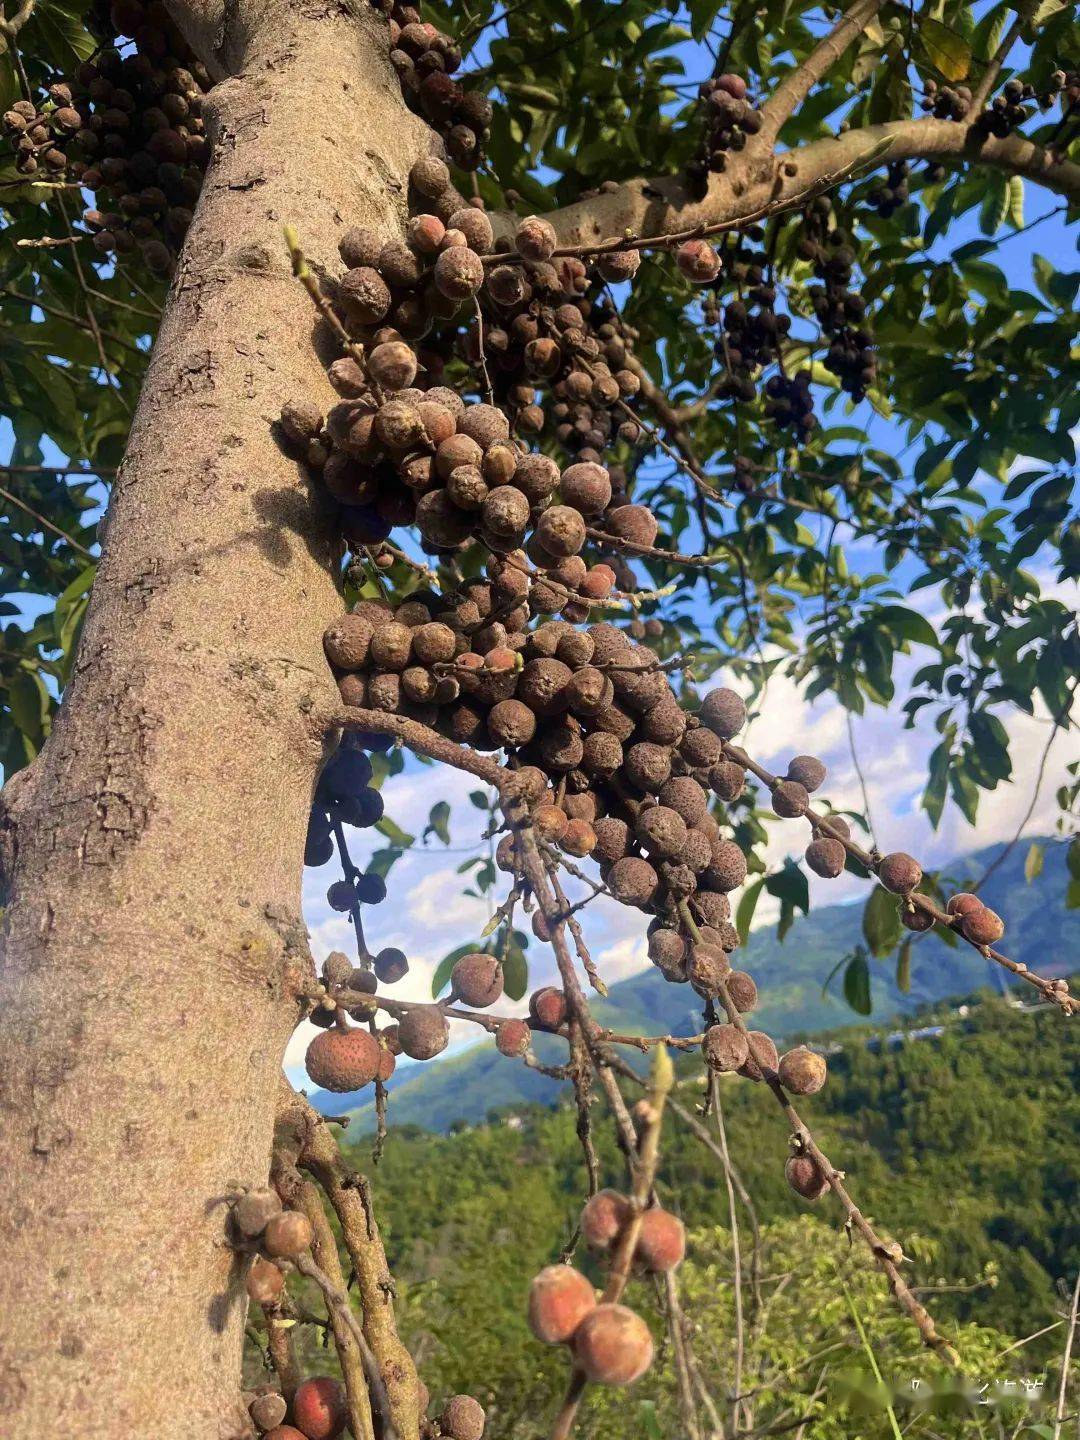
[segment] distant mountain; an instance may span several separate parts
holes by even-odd
[[[757,980],[762,998],[754,1022],[778,1041],[867,1022],[852,1011],[838,993],[839,975],[825,994],[822,989],[833,968],[861,942],[861,903],[822,907],[796,922],[782,943],[771,926],[754,932],[738,961]],[[456,1055],[422,1065],[400,1066],[389,1083],[391,1122],[444,1133],[455,1122],[476,1123],[494,1109],[528,1103],[555,1104],[561,1088],[544,1075],[501,1057],[490,1043],[482,1043]],[[1043,872],[1029,885],[1023,873],[1028,841],[1016,846],[989,878],[979,894],[1006,920],[1009,955],[1048,975],[1062,975],[1075,971],[1080,950],[1080,912],[1063,908],[1067,880],[1064,845],[1047,844]],[[949,997],[962,996],[1005,979],[1005,971],[988,965],[969,945],[951,947],[931,934],[912,946],[910,988],[905,994],[897,986],[893,959],[872,963],[872,1021],[887,1023]],[[599,1023],[624,1033],[695,1034],[701,1013],[693,993],[686,985],[668,984],[652,969],[612,986],[608,999],[593,1006]],[[374,1129],[374,1103],[351,1108],[352,1097],[317,1091],[310,1097],[320,1112],[351,1115],[350,1135]],[[1005,848],[996,845],[944,867],[957,887],[975,881]],[[539,1035],[534,1046],[540,1059],[554,1063],[566,1055],[562,1041]]]

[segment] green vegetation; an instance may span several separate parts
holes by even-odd
[[[866,1048],[867,1029],[844,1032],[825,1090],[803,1106],[827,1153],[846,1171],[860,1205],[906,1248],[912,1285],[963,1287],[929,1295],[927,1303],[958,1345],[970,1373],[988,1379],[1001,1372],[990,1357],[1055,1319],[1055,1283],[1080,1265],[1075,1196],[1080,1190],[1080,1159],[1075,1144],[1080,1108],[1075,1089],[1080,1049],[1078,1033],[1047,1009],[1019,1011],[987,993],[966,1019],[953,1014],[944,1033],[879,1052]],[[375,1198],[399,1291],[405,1334],[435,1395],[482,1383],[496,1412],[495,1436],[538,1434],[565,1367],[564,1357],[530,1342],[523,1319],[524,1279],[555,1259],[572,1236],[586,1181],[571,1108],[534,1107],[472,1130],[450,1136],[396,1131],[374,1176]],[[814,1436],[890,1433],[882,1411],[864,1433],[835,1412],[841,1373],[867,1360],[840,1283],[848,1286],[887,1381],[936,1371],[909,1323],[894,1313],[884,1285],[842,1235],[836,1208],[826,1199],[809,1214],[783,1183],[786,1127],[763,1088],[734,1078],[720,1086],[732,1158],[753,1200],[764,1237],[763,1275],[793,1273],[762,1340],[749,1348],[748,1367],[794,1364],[829,1344],[830,1428],[814,1429]],[[732,1323],[727,1199],[721,1167],[675,1114],[667,1124],[659,1186],[663,1203],[683,1214],[695,1233],[683,1282],[692,1300],[696,1344],[716,1386],[730,1384]],[[654,1416],[646,1404],[638,1418],[640,1434],[674,1435],[674,1381],[665,1350]],[[761,1396],[758,1424],[811,1395],[819,1373],[806,1368]],[[629,1434],[621,1398],[591,1401],[584,1433],[603,1438]],[[1009,1356],[1012,1376],[1038,1374],[1057,1352],[1061,1329]],[[595,1116],[603,1183],[621,1184],[625,1171],[599,1104]],[[912,1434],[973,1434],[966,1410],[963,1419],[937,1416]],[[686,1059],[679,1102],[692,1111],[701,1101],[696,1060]],[[748,1263],[748,1216],[740,1209],[744,1265]],[[370,1169],[367,1144],[354,1147],[356,1165]],[[661,1312],[654,1303],[650,1315],[661,1335]]]

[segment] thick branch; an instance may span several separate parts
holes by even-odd
[[[758,143],[771,144],[787,119],[863,31],[881,8],[883,0],[855,0],[829,34],[824,37],[801,65],[792,70],[776,89],[762,109],[763,124]]]
[[[668,237],[688,231],[730,228],[752,217],[788,208],[817,187],[825,189],[859,169],[886,160],[932,158],[982,164],[1025,177],[1072,199],[1080,198],[1080,165],[1057,157],[1018,134],[1002,139],[984,136],[965,123],[925,118],[870,126],[820,140],[775,157],[749,151],[722,174],[712,176],[705,198],[695,200],[682,177],[636,178],[615,190],[553,211],[547,216],[559,234],[560,247],[589,247],[629,236],[654,238],[658,246]]]
[[[397,1334],[392,1300],[394,1289],[365,1180],[347,1169],[330,1130],[303,1096],[296,1094],[282,1076],[279,1090],[275,1150],[314,1176],[339,1220],[342,1239],[352,1265],[363,1317],[359,1336],[375,1357],[381,1383],[385,1386],[391,1417],[401,1440],[417,1440],[419,1429],[418,1381],[411,1357]],[[373,1391],[376,1409],[382,1408],[379,1396]]]

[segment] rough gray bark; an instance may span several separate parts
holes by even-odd
[[[111,1440],[219,1440],[242,1433],[237,1390],[245,1308],[240,1271],[224,1242],[225,1194],[238,1183],[262,1183],[268,1171],[280,1057],[297,1016],[295,989],[311,967],[300,912],[301,859],[311,787],[323,754],[322,723],[337,697],[319,647],[322,628],[336,610],[329,527],[297,466],[278,450],[270,427],[284,400],[304,394],[330,401],[311,343],[314,310],[288,271],[280,226],[294,223],[315,266],[336,267],[336,238],[345,224],[365,223],[392,233],[404,210],[406,172],[430,133],[406,112],[386,56],[385,31],[367,6],[240,2],[224,27],[205,7],[178,16],[222,81],[212,95],[213,162],[171,293],[109,513],[105,548],[73,680],[44,753],[3,792],[4,950],[0,970],[0,1411],[5,1435]]]

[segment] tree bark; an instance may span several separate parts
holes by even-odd
[[[294,223],[315,268],[335,269],[337,235],[350,223],[396,233],[404,216],[407,171],[431,133],[405,110],[388,58],[385,26],[367,5],[241,1],[219,15],[197,3],[176,16],[220,81],[208,101],[213,150],[203,194],[173,284],[107,519],[105,545],[74,676],[43,754],[4,789],[0,827],[6,900],[0,973],[0,1411],[6,1436],[68,1435],[83,1440],[222,1440],[245,1433],[237,1386],[246,1307],[238,1264],[225,1242],[226,1197],[235,1185],[266,1182],[281,1060],[311,963],[299,902],[308,805],[337,691],[321,654],[320,633],[337,609],[328,519],[297,465],[276,447],[271,424],[288,398],[332,399],[312,343],[315,311],[289,272],[280,227]]]

